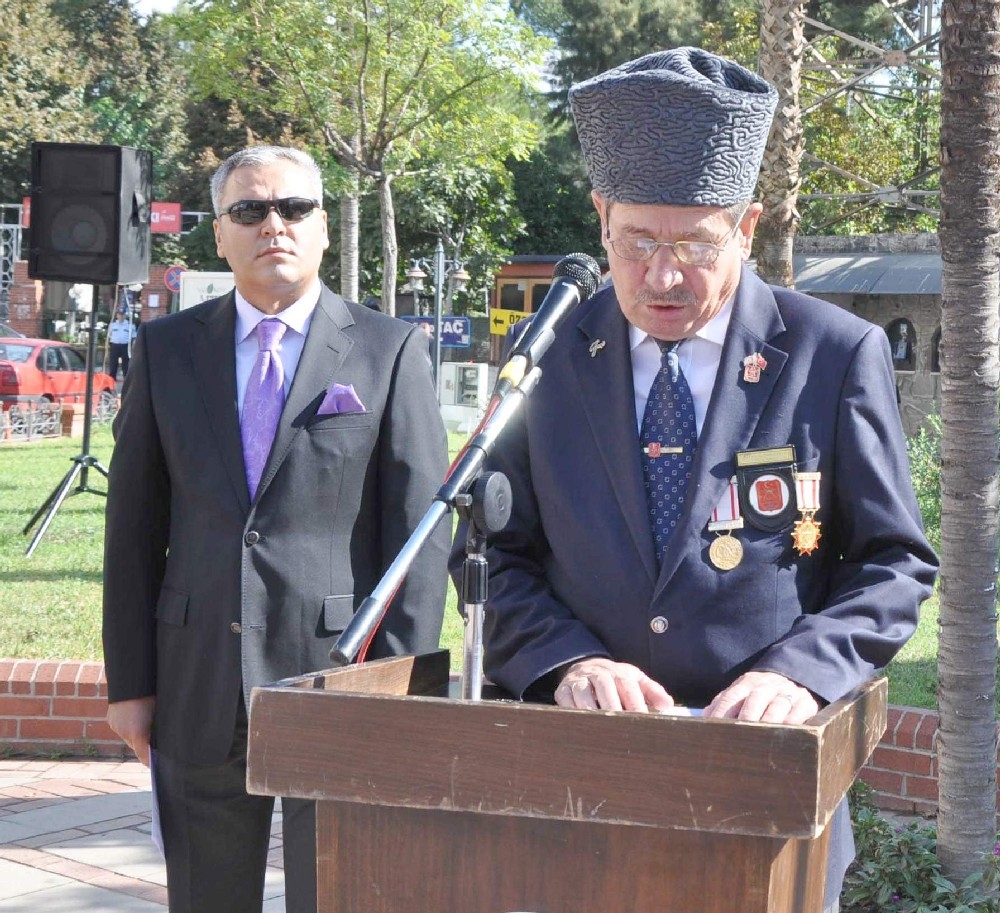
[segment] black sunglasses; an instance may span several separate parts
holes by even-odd
[[[273,208],[285,223],[302,221],[321,205],[317,200],[299,197],[290,197],[272,200],[243,200],[235,202],[220,212],[220,217],[228,214],[234,223],[245,225],[261,224]]]

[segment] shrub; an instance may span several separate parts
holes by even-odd
[[[1000,842],[985,862],[983,874],[974,874],[957,886],[943,875],[936,854],[936,828],[932,823],[920,821],[897,827],[885,819],[871,803],[869,788],[859,782],[851,790],[851,813],[857,847],[857,858],[848,871],[841,900],[841,913],[1000,913],[1000,901],[995,894],[1000,881]]]
[[[940,547],[941,516],[941,421],[938,413],[932,413],[916,435],[907,439],[907,450],[914,489],[927,536],[936,550]]]

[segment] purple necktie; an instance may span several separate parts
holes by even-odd
[[[278,347],[287,325],[275,317],[259,321],[254,331],[258,339],[259,351],[246,387],[241,424],[241,432],[247,481],[251,500],[254,498],[270,452],[284,403],[284,372],[278,351]]]

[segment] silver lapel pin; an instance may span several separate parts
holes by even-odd
[[[599,339],[591,343],[589,347],[589,351],[592,358],[596,357],[597,353],[606,346],[606,341]]]

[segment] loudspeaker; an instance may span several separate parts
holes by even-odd
[[[147,152],[121,146],[38,142],[32,144],[30,232],[28,271],[30,278],[58,280],[104,285],[142,283],[148,281],[150,253],[151,157]]]

